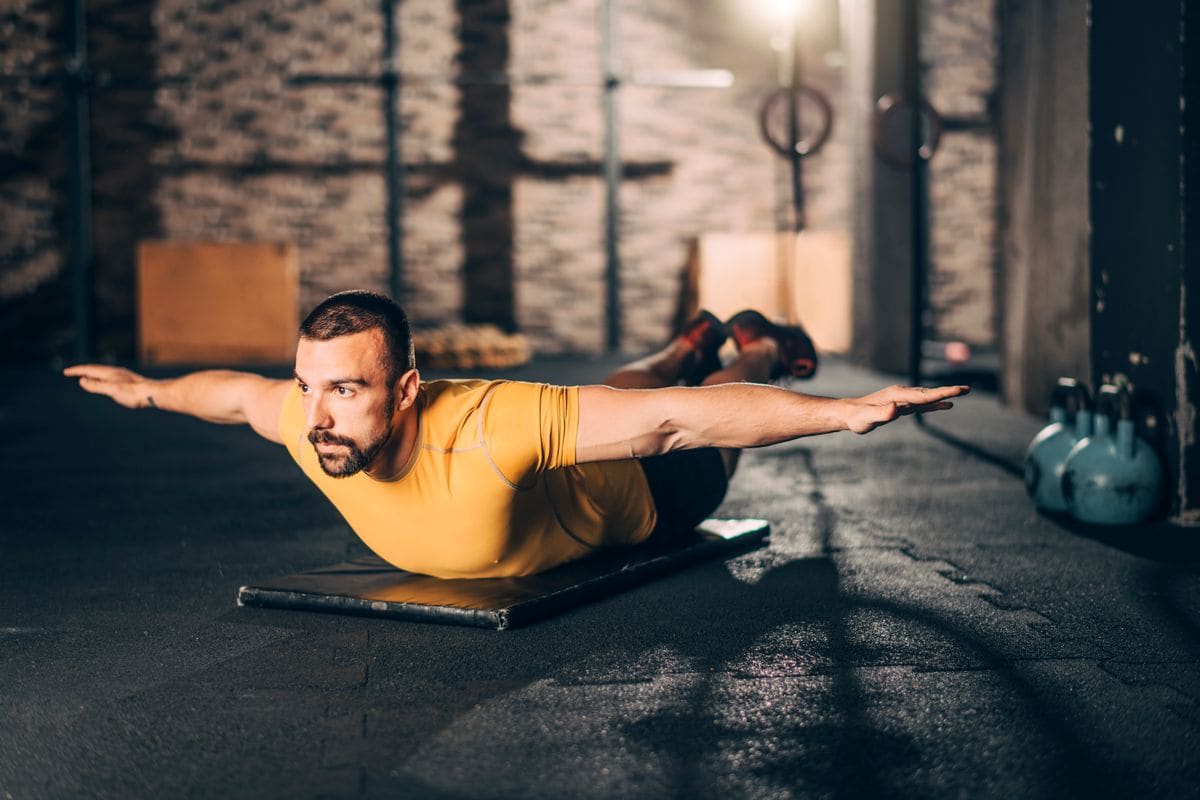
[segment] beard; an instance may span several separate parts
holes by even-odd
[[[383,433],[378,437],[363,445],[348,437],[339,436],[323,431],[310,430],[307,437],[315,451],[318,444],[334,444],[345,448],[346,453],[323,453],[316,451],[321,469],[329,476],[335,478],[344,478],[357,474],[369,466],[390,439],[392,431],[391,422],[394,410],[394,401],[389,399],[384,413],[388,423]]]

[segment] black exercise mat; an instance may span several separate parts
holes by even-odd
[[[515,627],[552,615],[604,595],[611,594],[702,559],[744,551],[761,546],[770,530],[767,521],[755,519],[729,520],[708,519],[699,526],[694,535],[671,546],[647,545],[606,551],[532,576],[517,578],[475,579],[441,579],[400,571],[373,555],[238,589],[237,605],[376,616],[412,621],[502,629]]]

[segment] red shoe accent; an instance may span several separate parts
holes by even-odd
[[[818,364],[817,354],[810,338],[800,325],[781,325],[773,323],[756,310],[745,310],[736,314],[725,323],[739,351],[749,343],[765,337],[773,339],[779,345],[780,359],[772,373],[772,379],[787,374],[800,378],[810,378],[815,374]]]
[[[717,353],[728,337],[726,326],[712,313],[702,309],[683,329],[677,336],[692,348],[694,355],[689,364],[684,366],[682,377],[686,385],[698,385],[710,374],[722,366]]]

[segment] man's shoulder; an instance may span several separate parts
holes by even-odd
[[[559,387],[553,384],[498,378],[465,378],[461,379],[435,379],[422,382],[422,389],[429,403],[436,401],[451,403],[458,401],[469,401],[473,399],[482,399],[492,394],[497,390],[503,390],[503,394],[513,396],[528,393],[534,394],[547,389],[558,389],[570,387]]]
[[[487,419],[508,418],[514,415],[523,417],[533,411],[535,416],[545,409],[547,395],[566,395],[571,389],[551,384],[503,379],[445,379],[427,381],[422,384],[423,403],[429,418],[440,420],[461,419],[480,411]]]
[[[483,397],[496,386],[508,383],[508,381],[477,378],[467,379],[438,379],[421,382],[421,390],[428,407],[436,403],[440,405],[452,405],[462,403],[469,405],[473,399]]]
[[[422,419],[426,437],[438,446],[450,446],[446,443],[462,435],[464,424],[484,406],[493,390],[505,384],[505,381],[482,379],[439,379],[422,382],[421,393]]]

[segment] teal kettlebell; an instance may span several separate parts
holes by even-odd
[[[1059,378],[1051,398],[1050,423],[1033,438],[1026,452],[1024,464],[1025,487],[1036,507],[1047,511],[1068,512],[1068,504],[1062,492],[1063,469],[1068,453],[1078,441],[1092,433],[1092,415],[1088,390],[1072,378]]]
[[[1076,443],[1067,456],[1062,479],[1062,492],[1074,517],[1083,522],[1106,525],[1133,524],[1146,519],[1157,509],[1162,496],[1162,467],[1153,449],[1136,434],[1129,392],[1106,384],[1096,394],[1093,434]]]

